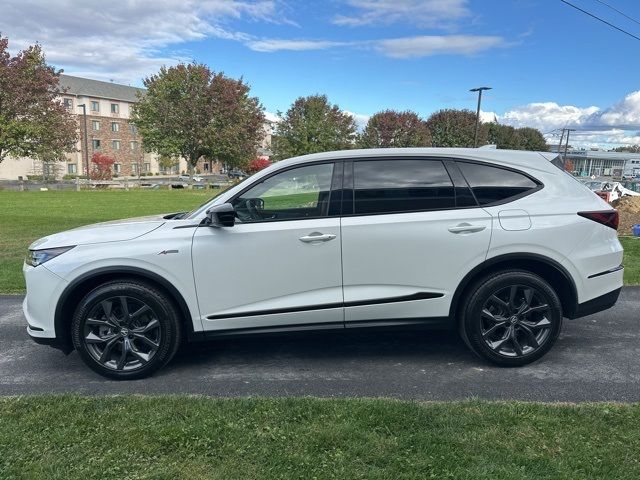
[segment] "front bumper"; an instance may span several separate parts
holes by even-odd
[[[59,342],[55,329],[55,313],[58,300],[68,282],[52,272],[42,265],[35,267],[24,264],[23,269],[27,290],[27,294],[23,302],[23,312],[27,322],[27,332],[34,341],[41,344],[57,346]]]

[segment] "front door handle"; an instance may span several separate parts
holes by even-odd
[[[308,235],[300,237],[299,240],[305,243],[322,242],[326,242],[332,240],[336,238],[336,234],[323,234],[319,232],[314,232]]]
[[[449,232],[457,234],[462,233],[473,233],[478,232],[483,230],[487,227],[483,225],[472,225],[465,222],[453,227],[448,228]]]

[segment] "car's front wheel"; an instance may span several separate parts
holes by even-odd
[[[124,280],[110,282],[100,286],[90,292],[82,299],[75,312],[71,327],[72,341],[82,360],[97,373],[115,379],[136,379],[148,376],[166,364],[176,352],[181,340],[181,332],[179,315],[174,305],[166,295],[152,285],[136,281]]]
[[[472,350],[480,356],[499,366],[521,366],[537,360],[550,350],[560,333],[563,318],[561,303],[555,291],[544,279],[530,272],[514,270],[495,273],[474,284],[468,293],[467,300],[461,311],[460,332],[463,338]]]

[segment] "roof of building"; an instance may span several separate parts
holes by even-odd
[[[574,149],[574,150],[567,150],[567,156],[572,158],[607,159],[617,160],[640,159],[640,153],[619,152],[609,151],[578,150]]]
[[[60,89],[71,95],[84,96],[109,99],[130,102],[136,102],[138,93],[143,94],[145,89],[136,87],[78,77],[62,74],[59,81]]]

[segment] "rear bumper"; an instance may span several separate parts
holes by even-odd
[[[623,287],[621,287],[614,290],[582,303],[577,304],[574,310],[568,318],[573,319],[584,317],[613,307],[617,301]]]

